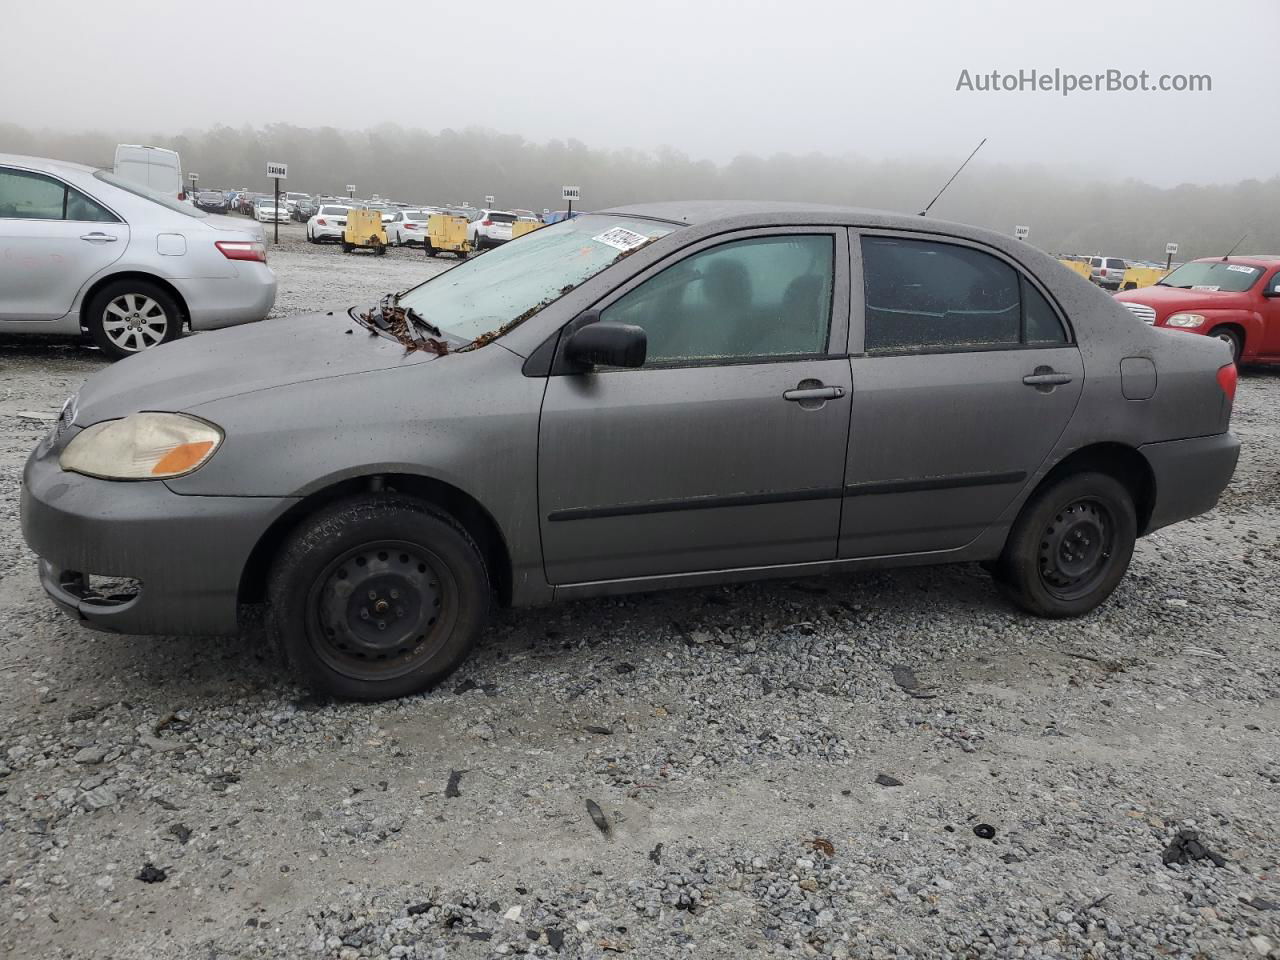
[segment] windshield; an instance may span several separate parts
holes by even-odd
[[[671,232],[677,225],[632,218],[592,215],[536,231],[452,269],[402,294],[398,304],[460,339],[470,341],[496,331],[518,319],[522,320],[612,264],[622,255]]]
[[[119,176],[107,170],[96,170],[93,175],[98,180],[142,198],[156,203],[173,211],[198,219],[208,218],[207,213],[173,196],[153,190]]]
[[[1161,281],[1161,285],[1189,289],[1195,287],[1228,292],[1242,292],[1248,290],[1263,272],[1261,268],[1243,264],[1218,261],[1199,261],[1187,263],[1175,270]]]

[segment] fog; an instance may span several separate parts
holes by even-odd
[[[918,211],[982,136],[989,143],[933,212],[1010,231],[1016,222],[1031,225],[1033,241],[1062,250],[1119,249],[1125,256],[1157,258],[1170,238],[1188,254],[1214,251],[1250,231],[1250,247],[1276,249],[1280,130],[1269,76],[1280,6],[1275,0],[1242,0],[1217,10],[1189,0],[1108,5],[922,0],[876,3],[649,0],[636,6],[551,0],[534,3],[247,3],[231,0],[206,8],[143,0],[112,5],[47,0],[6,10],[6,54],[0,62],[0,150],[108,164],[115,141],[175,145],[204,185],[265,187],[261,168],[266,159],[290,162],[291,188],[332,190],[354,181],[362,191],[422,201],[472,200],[492,193],[509,206],[556,207],[561,183],[580,183],[588,207],[661,197],[760,197],[840,202]],[[1211,90],[1084,93],[956,89],[961,79],[1032,70],[1201,75]]]
[[[186,5],[157,0],[110,4],[46,0],[7,6],[5,56],[0,62],[1,120],[32,127],[129,129],[174,134],[184,129],[281,123],[361,130],[389,122],[430,130],[484,127],[542,142],[573,138],[603,149],[673,149],[723,163],[742,153],[853,153],[868,160],[933,159],[963,154],[986,135],[992,163],[1043,163],[1102,177],[1135,177],[1157,185],[1224,182],[1275,175],[1280,143],[1271,71],[1280,10],[1275,0],[1238,0],[1219,9],[1196,0],[1088,5],[1011,0],[862,2],[851,0],[659,0],[620,5],[579,0],[354,3],[319,0]],[[1209,74],[1211,93],[957,92],[960,72],[1105,71]]]

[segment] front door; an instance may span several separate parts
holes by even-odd
[[[864,323],[862,344],[853,344],[851,366],[854,391],[840,547],[842,559],[951,550],[968,544],[1005,512],[1049,455],[1073,414],[1082,389],[1084,365],[1062,317],[1037,286],[1005,258],[975,245],[890,235],[863,235],[860,242]]]
[[[79,191],[48,175],[0,166],[0,320],[54,320],[67,315],[78,291],[89,279],[120,257],[128,243],[128,227],[111,213]]]
[[[555,585],[835,559],[849,414],[849,364],[842,356],[848,311],[846,235],[843,230],[794,228],[751,232],[701,243],[645,272],[601,303],[601,320],[637,324],[646,330],[649,352],[644,366],[634,369],[600,369],[551,377],[545,396],[539,434],[540,521],[547,579]]]

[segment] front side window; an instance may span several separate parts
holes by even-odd
[[[830,322],[833,284],[834,240],[830,235],[790,235],[734,241],[694,254],[643,282],[603,311],[601,320],[638,325],[646,330],[648,345],[646,366],[675,365],[691,362],[814,355],[826,352]]]
[[[964,246],[911,239],[867,237],[862,240],[866,325],[865,348],[871,354],[1012,347],[1025,344],[1066,343],[1067,337],[1058,316],[1042,295],[1009,264],[987,253]]]

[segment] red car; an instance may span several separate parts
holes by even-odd
[[[1154,286],[1117,293],[1115,299],[1146,323],[1215,337],[1227,342],[1237,363],[1280,363],[1280,255],[1252,255],[1201,259],[1183,264]]]

